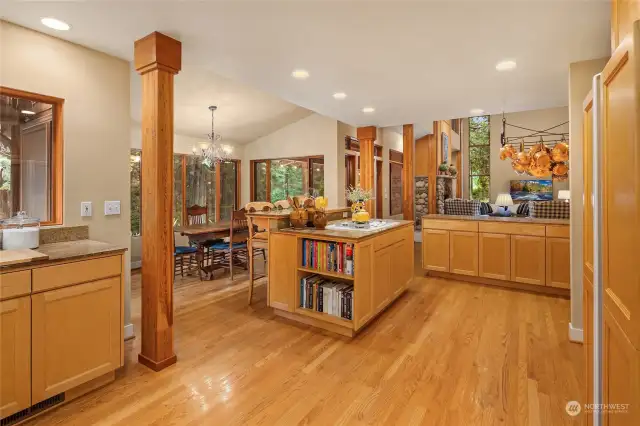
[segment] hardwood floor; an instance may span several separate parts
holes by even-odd
[[[175,280],[175,345],[178,363],[157,374],[137,363],[139,338],[126,343],[126,365],[113,383],[30,422],[34,425],[291,425],[301,424],[328,425],[540,425],[580,424],[583,416],[569,417],[564,406],[570,400],[582,401],[583,362],[581,345],[568,342],[569,300],[425,277],[419,269],[408,292],[352,341],[276,318],[265,305],[266,285],[257,286],[253,306],[247,306],[247,276],[238,276],[232,284],[226,277],[201,283],[196,276]],[[139,320],[140,274],[133,274],[133,314],[137,332]]]

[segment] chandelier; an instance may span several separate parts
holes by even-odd
[[[555,181],[563,181],[567,179],[569,170],[568,162],[569,158],[569,147],[566,139],[567,133],[554,133],[548,131],[569,123],[566,122],[541,131],[534,130],[508,124],[503,114],[502,124],[500,158],[502,160],[510,159],[513,170],[520,175],[527,175],[539,178],[551,176]],[[527,136],[507,137],[506,132],[506,126],[509,126],[533,132]],[[509,142],[520,139],[519,150]],[[552,148],[546,147],[545,143],[556,143]],[[555,139],[545,141],[543,136],[549,136]]]
[[[214,113],[218,107],[215,106],[209,106],[209,110],[211,111],[211,133],[208,135],[209,143],[207,147],[202,149],[202,155],[210,165],[227,161],[231,158],[231,147],[224,145],[219,142],[221,138],[220,134],[215,133],[214,122]]]

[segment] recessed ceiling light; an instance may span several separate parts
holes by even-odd
[[[373,113],[375,110],[375,108],[371,107],[364,107],[362,110],[363,113]]]
[[[484,112],[484,110],[476,108],[477,109],[471,109],[470,112],[472,116],[482,115]]]
[[[497,71],[510,71],[516,69],[517,65],[515,61],[511,60],[506,60],[498,63],[495,67]]]
[[[333,94],[333,97],[338,100],[342,100],[346,98],[346,93],[342,92],[338,92]]]
[[[296,79],[303,80],[307,79],[309,76],[309,72],[305,70],[301,69],[296,69],[291,73],[292,77]]]
[[[62,31],[66,31],[70,29],[70,25],[63,21],[50,17],[46,17],[41,19],[42,24],[52,29]]]
[[[35,115],[36,113],[34,111],[26,110],[22,110],[21,113],[27,115]]]

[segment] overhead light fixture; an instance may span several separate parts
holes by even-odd
[[[35,115],[36,113],[34,111],[26,110],[21,110],[21,113],[27,115]]]
[[[470,112],[471,115],[474,116],[482,115],[485,112],[483,111],[485,110],[476,108],[477,109],[471,109]]]
[[[65,22],[52,17],[43,17],[45,18],[41,18],[41,23],[46,26],[52,29],[60,31],[66,31],[70,29],[70,25]]]
[[[513,70],[517,68],[517,65],[515,61],[511,60],[506,60],[498,63],[495,67],[497,71],[509,71]]]
[[[209,163],[211,165],[224,162],[229,160],[231,155],[232,150],[230,146],[224,145],[219,142],[221,138],[220,134],[215,133],[214,124],[214,113],[218,107],[210,105],[209,109],[211,112],[211,132],[208,136],[209,142],[206,148],[202,149],[202,155]]]
[[[373,113],[375,110],[375,108],[371,107],[364,107],[362,110],[363,113]]]
[[[309,72],[303,69],[295,69],[291,74],[293,78],[300,80],[306,80],[309,76]]]
[[[342,100],[346,98],[347,97],[346,93],[342,92],[338,92],[333,94],[333,98],[338,100]]]

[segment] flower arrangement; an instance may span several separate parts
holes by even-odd
[[[325,211],[325,210],[328,205],[328,199],[324,197],[320,196],[319,197],[315,197],[314,202],[315,207],[316,211]]]
[[[348,200],[353,203],[360,202],[360,201],[365,202],[372,198],[372,191],[364,189],[359,186],[355,187],[351,186],[346,190],[346,195]]]

